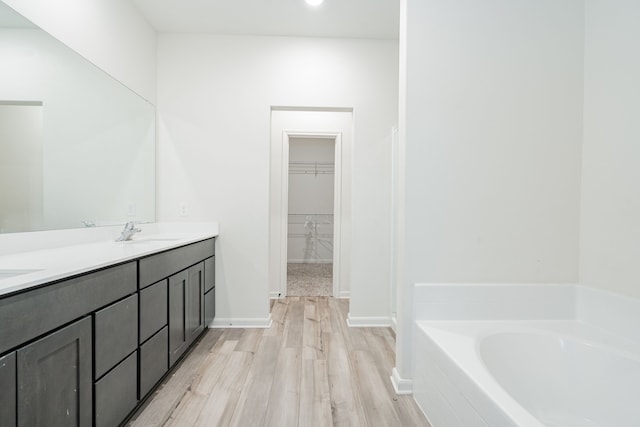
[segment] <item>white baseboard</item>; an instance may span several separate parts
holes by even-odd
[[[350,299],[350,291],[340,291],[338,298],[343,299]]]
[[[209,326],[209,328],[270,328],[272,323],[271,314],[266,318],[214,318],[213,322]]]
[[[398,372],[396,367],[394,367],[390,379],[396,394],[399,395],[408,395],[413,394],[413,381],[409,379],[405,379],[401,378]]]
[[[392,329],[396,334],[397,332],[397,317],[394,315],[393,314],[390,320],[391,320],[391,325],[390,325]]]
[[[347,318],[347,325],[350,327],[387,327],[391,326],[391,322],[389,317],[352,317],[350,313],[348,313]]]

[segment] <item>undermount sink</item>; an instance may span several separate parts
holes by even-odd
[[[13,277],[31,273],[40,271],[42,270],[36,269],[0,269],[0,280],[8,279]]]

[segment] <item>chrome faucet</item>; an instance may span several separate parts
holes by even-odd
[[[131,238],[135,233],[143,231],[139,228],[135,228],[135,223],[132,221],[130,221],[125,224],[124,229],[121,233],[121,235],[114,241],[121,242],[126,241],[131,239]]]

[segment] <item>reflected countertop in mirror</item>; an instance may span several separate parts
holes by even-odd
[[[0,229],[2,233],[76,228],[120,224],[128,221],[151,222],[155,220],[155,107],[69,48],[30,22],[0,1],[0,95]]]

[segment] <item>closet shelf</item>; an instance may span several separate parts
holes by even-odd
[[[332,162],[313,162],[297,161],[289,162],[289,174],[312,174],[316,175],[325,174],[335,174],[335,164]]]

